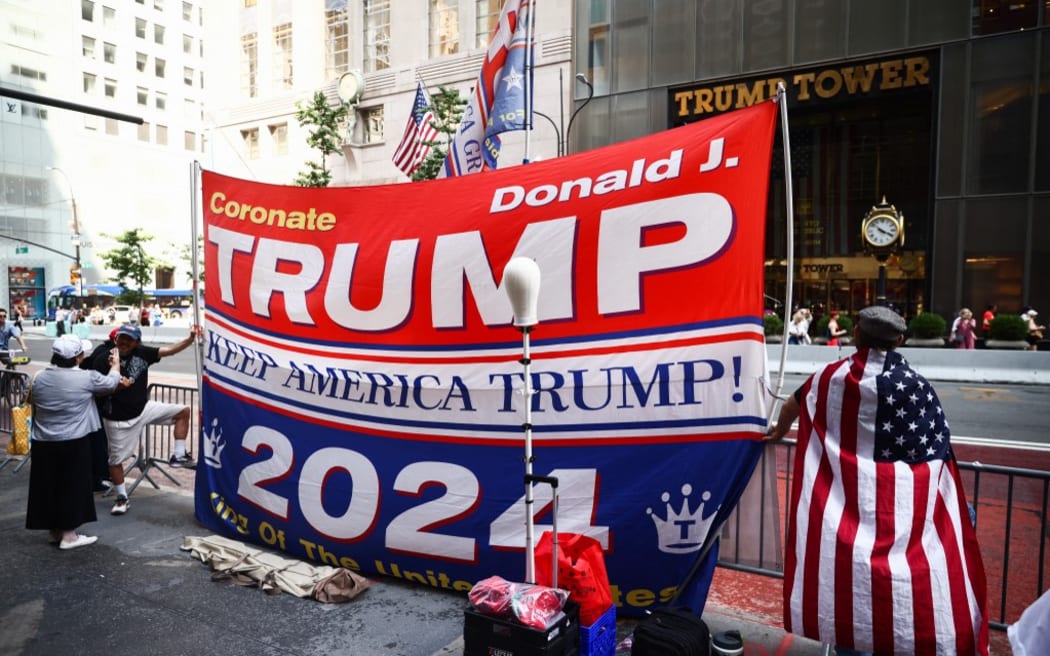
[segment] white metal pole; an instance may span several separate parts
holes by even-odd
[[[786,227],[786,281],[785,318],[779,369],[774,394],[774,401],[771,405],[767,425],[771,424],[778,411],[781,393],[784,381],[790,322],[790,316],[793,306],[794,253],[793,236],[793,196],[789,130],[786,89],[782,81],[778,86],[778,92],[776,96],[780,111],[785,179]]]
[[[190,167],[191,222],[191,252],[192,300],[193,322],[194,326],[202,326],[200,302],[200,268],[198,244],[199,196],[200,175],[201,169],[199,161],[194,160]],[[202,385],[202,356],[200,347],[193,349],[195,357],[197,388],[200,392]]]
[[[525,500],[526,522],[525,547],[526,553],[526,583],[535,583],[534,530],[534,508],[533,485],[531,479],[533,470],[531,407],[531,364],[529,334],[531,326],[521,326],[523,346],[522,362],[524,375],[523,394],[525,412],[523,425],[525,441]]]

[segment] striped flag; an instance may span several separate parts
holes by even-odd
[[[786,629],[823,642],[880,654],[988,654],[988,628],[985,573],[950,442],[949,426],[933,388],[896,353],[863,348],[847,359],[830,364],[803,385],[791,505],[793,511],[786,540],[784,593]]]
[[[439,133],[432,123],[434,116],[430,108],[421,81],[417,87],[413,108],[408,119],[402,139],[394,153],[392,160],[395,165],[408,176],[412,175],[426,158],[431,149],[429,142],[433,142],[437,137]]]
[[[484,62],[477,81],[466,106],[459,126],[449,146],[449,151],[437,177],[441,178],[479,172],[485,168],[485,158],[482,151],[485,147],[486,131],[497,92],[502,81],[511,43],[518,31],[519,25],[524,29],[532,3],[528,0],[506,0],[489,45]]]

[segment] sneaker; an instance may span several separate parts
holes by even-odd
[[[89,536],[77,534],[75,540],[68,542],[64,540],[59,543],[59,549],[66,550],[74,549],[92,544],[98,540],[97,536]]]
[[[123,495],[119,495],[116,499],[111,511],[111,515],[121,515],[126,513],[130,504],[128,498]]]
[[[196,469],[196,463],[192,457],[188,453],[181,456],[172,455],[167,464],[172,467],[179,468]]]

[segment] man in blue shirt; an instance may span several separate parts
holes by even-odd
[[[0,360],[6,365],[9,361],[9,343],[12,336],[18,342],[22,349],[28,356],[28,350],[24,341],[21,336],[21,332],[17,326],[12,321],[8,321],[8,313],[6,309],[0,308],[0,349],[4,352],[0,354]]]

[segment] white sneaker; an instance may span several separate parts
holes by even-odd
[[[69,542],[62,540],[59,545],[59,548],[63,550],[69,550],[93,544],[98,540],[97,536],[89,536],[77,534],[75,540]]]
[[[126,513],[130,504],[128,498],[123,495],[119,495],[116,499],[111,511],[111,515],[121,515]]]

